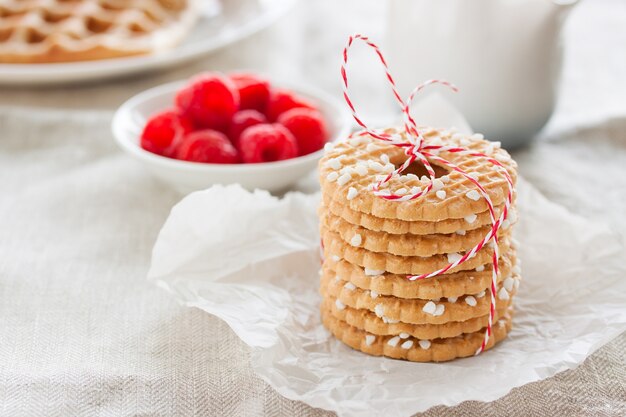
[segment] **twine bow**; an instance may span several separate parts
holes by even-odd
[[[354,119],[363,129],[353,135],[363,136],[368,135],[403,149],[408,158],[401,166],[374,184],[373,193],[380,198],[398,202],[417,199],[433,190],[436,175],[430,161],[443,165],[460,174],[474,185],[482,198],[486,201],[491,221],[491,227],[487,234],[470,250],[459,259],[438,270],[424,274],[406,276],[408,280],[415,281],[440,275],[462,264],[491,242],[493,247],[492,264],[492,274],[488,323],[482,343],[476,352],[476,356],[485,350],[491,336],[496,304],[496,290],[499,265],[498,233],[503,221],[507,218],[513,196],[513,183],[509,174],[501,163],[488,155],[462,147],[437,145],[426,143],[410,113],[410,107],[416,94],[429,85],[438,84],[448,87],[454,91],[458,91],[457,87],[447,81],[432,79],[416,86],[405,101],[401,98],[386,61],[378,46],[363,35],[357,34],[350,37],[343,51],[343,59],[341,70],[344,98],[352,113]],[[348,50],[356,40],[361,41],[374,50],[383,66],[394,96],[402,110],[404,122],[404,135],[396,133],[389,133],[369,128],[358,115],[348,93],[348,81],[346,67],[348,63]],[[507,182],[508,192],[502,211],[498,217],[491,199],[484,187],[474,178],[454,164],[438,155],[445,152],[459,154],[472,158],[483,158],[490,163],[503,175]],[[428,173],[429,181],[426,187],[415,192],[399,195],[380,188],[405,170],[416,160],[420,161]]]

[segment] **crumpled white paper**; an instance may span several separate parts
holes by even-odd
[[[520,242],[519,256],[523,261],[523,279],[517,296],[513,330],[503,343],[479,356],[440,364],[421,364],[368,356],[342,345],[321,326],[318,307],[319,236],[316,210],[320,195],[290,194],[280,200],[264,192],[249,193],[238,186],[218,186],[189,195],[173,209],[155,244],[149,277],[189,306],[196,306],[225,320],[241,339],[252,348],[251,363],[257,373],[282,395],[322,408],[335,411],[341,416],[379,415],[384,416],[408,416],[436,405],[454,405],[466,400],[490,401],[499,398],[515,387],[550,376],[579,364],[590,354],[626,329],[626,268],[624,243],[604,225],[587,221],[550,202],[521,179],[518,186],[519,221],[516,236]]]

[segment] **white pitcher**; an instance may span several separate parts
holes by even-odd
[[[501,141],[510,148],[518,146],[536,134],[549,120],[554,107],[561,64],[560,32],[566,17],[578,0],[389,0],[387,35],[385,49],[388,54],[392,72],[402,93],[407,95],[416,84],[431,78],[443,78],[456,84],[461,91],[445,95],[465,116],[475,131],[484,133],[487,138]]]

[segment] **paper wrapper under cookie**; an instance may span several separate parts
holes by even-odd
[[[454,405],[467,400],[490,401],[503,395],[516,386],[548,377],[562,370],[575,367],[595,350],[626,329],[624,245],[607,227],[587,221],[546,200],[523,180],[518,186],[519,223],[517,228],[524,279],[516,298],[515,325],[509,336],[495,348],[478,356],[441,364],[423,364],[368,356],[344,346],[326,331],[320,323],[318,285],[319,254],[316,209],[320,196],[290,195],[280,201],[264,193],[251,194],[236,186],[215,188],[190,195],[174,208],[155,245],[150,278],[186,305],[198,307],[224,320],[251,349],[250,363],[259,375],[284,396],[337,412],[341,416],[373,415],[408,416],[436,405]]]

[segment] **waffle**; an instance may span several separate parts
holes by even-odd
[[[173,47],[183,39],[192,27],[198,15],[197,0],[0,0],[0,63],[48,63],[97,60],[153,53]]]

